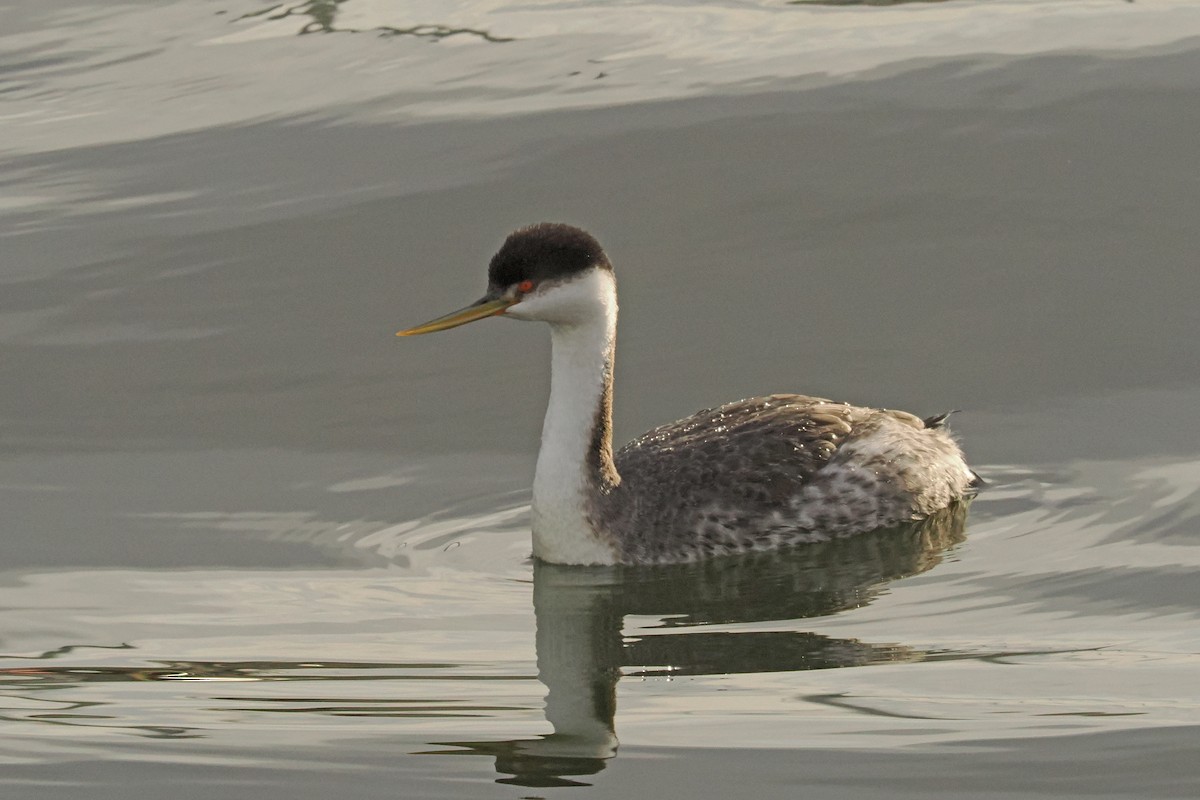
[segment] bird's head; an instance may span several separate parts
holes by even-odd
[[[462,309],[399,332],[397,336],[410,336],[448,329],[491,316],[501,315],[523,320],[545,321],[554,325],[570,325],[584,323],[615,309],[615,280],[610,262],[597,240],[581,228],[559,223],[538,223],[511,233],[489,263],[487,292],[481,299]]]

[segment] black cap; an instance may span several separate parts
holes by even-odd
[[[568,279],[595,267],[612,271],[611,264],[597,240],[584,230],[567,224],[543,222],[521,228],[511,233],[491,260],[489,267],[489,286],[494,290],[502,289],[530,279],[536,283]]]

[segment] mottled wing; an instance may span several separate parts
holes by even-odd
[[[802,395],[772,395],[733,402],[649,431],[620,450],[614,458],[623,482],[613,492],[604,512],[620,519],[616,528],[626,532],[626,549],[642,558],[679,545],[682,538],[695,536],[706,514],[721,515],[723,524],[746,533],[762,526],[761,522],[796,496],[806,482],[826,464],[866,416],[878,412]],[[920,420],[912,416],[913,423],[920,428]]]

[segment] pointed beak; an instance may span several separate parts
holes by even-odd
[[[519,298],[485,296],[485,297],[469,306],[434,319],[417,326],[397,332],[396,336],[412,336],[440,331],[460,326],[487,317],[503,314],[506,309],[519,302]]]

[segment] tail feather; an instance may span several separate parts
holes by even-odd
[[[972,477],[972,481],[968,484],[968,488],[973,492],[977,492],[987,485],[987,481],[980,476],[976,471],[967,467],[971,473]]]
[[[955,409],[936,415],[925,418],[923,421],[926,428],[934,429],[944,427],[950,416],[962,410]]]

